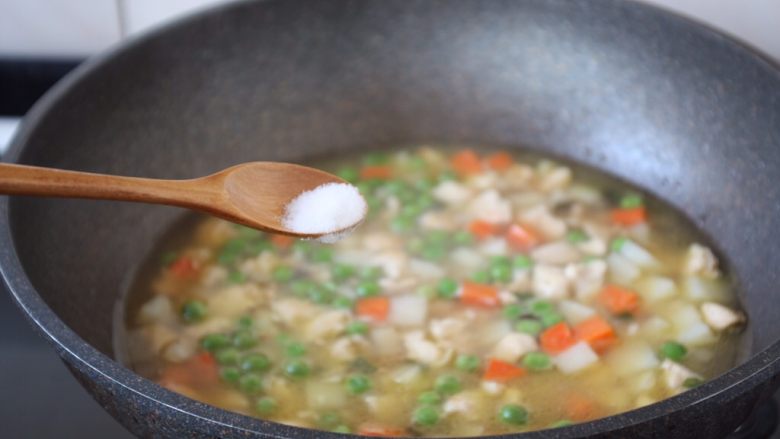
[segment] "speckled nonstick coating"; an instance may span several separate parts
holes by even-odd
[[[717,438],[734,429],[761,399],[775,391],[780,363],[779,239],[780,221],[780,74],[756,52],[702,26],[650,7],[616,0],[570,1],[311,0],[236,3],[187,19],[124,44],[79,68],[45,97],[26,118],[7,156],[8,161],[72,169],[161,178],[195,177],[248,160],[302,160],[382,145],[432,143],[524,146],[603,169],[643,187],[682,210],[711,238],[739,280],[743,303],[750,316],[743,359],[738,367],[694,390],[638,410],[566,428],[516,435],[512,437]],[[112,360],[112,319],[117,299],[157,238],[182,212],[173,208],[110,202],[0,197],[0,264],[2,275],[22,310],[58,351],[83,386],[130,431],[145,437],[331,437],[336,435],[277,424],[227,412],[165,390]]]

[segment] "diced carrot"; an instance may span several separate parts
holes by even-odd
[[[388,297],[370,297],[358,300],[356,304],[356,312],[358,316],[370,318],[377,321],[382,321],[386,319],[389,312],[390,303]]]
[[[204,384],[213,384],[219,382],[217,362],[210,353],[202,353],[192,357],[186,361],[168,366],[163,372],[160,379],[160,383],[164,385],[187,385],[199,383]]]
[[[393,171],[391,167],[386,165],[377,165],[375,166],[364,166],[360,171],[360,178],[366,180],[374,179],[377,180],[387,180],[393,177]]]
[[[540,335],[540,345],[543,350],[551,354],[557,354],[567,349],[576,343],[577,341],[570,327],[564,322],[560,322],[544,330]]]
[[[567,418],[579,422],[596,418],[599,415],[597,406],[591,399],[580,393],[569,393],[564,398],[564,408]]]
[[[614,330],[610,324],[601,316],[594,316],[575,325],[574,330],[575,337],[579,340],[587,342],[597,353],[602,353],[614,344],[617,340]]]
[[[540,240],[538,237],[530,228],[522,226],[518,224],[512,224],[507,230],[505,236],[509,245],[514,248],[520,250],[528,250],[539,244]]]
[[[625,208],[619,208],[611,210],[611,218],[613,222],[619,225],[629,227],[642,223],[646,221],[646,211],[644,206],[637,206],[639,207]]]
[[[479,239],[483,239],[493,235],[496,233],[496,226],[491,223],[481,220],[475,220],[470,223],[469,227],[469,231],[475,236]]]
[[[359,436],[360,435],[372,437],[403,437],[408,435],[404,429],[388,427],[375,426],[371,425],[361,427],[358,431]]]
[[[527,371],[523,368],[507,362],[494,358],[490,358],[483,375],[483,380],[496,381],[507,381],[524,376]]]
[[[186,278],[191,277],[196,274],[197,270],[196,266],[193,260],[186,256],[181,256],[170,265],[169,269],[171,273],[175,276],[179,278]]]
[[[513,163],[513,158],[508,152],[502,151],[490,155],[486,157],[485,162],[487,166],[492,169],[500,171],[508,169]]]
[[[286,249],[290,247],[294,242],[294,238],[290,236],[278,234],[272,234],[270,238],[271,243],[276,247],[280,249]]]
[[[606,285],[602,290],[598,297],[600,303],[611,313],[615,315],[631,314],[638,310],[639,304],[639,297],[637,293],[616,285]]]
[[[498,290],[494,287],[489,285],[476,283],[472,282],[464,281],[461,290],[460,301],[467,305],[486,307],[494,307],[500,305],[500,301],[498,295]]]
[[[482,172],[482,165],[479,156],[472,150],[468,149],[464,149],[453,155],[451,159],[451,165],[456,172],[461,175],[472,175]]]

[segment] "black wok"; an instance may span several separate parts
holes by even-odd
[[[758,403],[776,390],[780,368],[780,301],[778,297],[780,250],[780,73],[760,56],[716,32],[654,8],[614,0],[445,1],[313,0],[240,3],[217,9],[132,41],[79,69],[48,94],[27,117],[6,158],[12,162],[156,178],[192,178],[248,160],[297,160],[378,146],[429,142],[531,147],[609,171],[651,191],[685,212],[714,242],[739,280],[742,302],[751,317],[739,366],[693,391],[638,410],[563,429],[519,435],[523,437],[717,438],[733,430]],[[108,202],[19,198],[0,198],[0,263],[4,280],[25,314],[50,341],[85,388],[128,429],[143,437],[327,437],[335,435],[271,423],[220,410],[165,390],[113,361],[112,322],[116,301],[157,237],[182,213],[177,209]]]

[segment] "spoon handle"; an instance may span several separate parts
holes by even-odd
[[[170,180],[152,179],[107,175],[21,165],[0,163],[0,194],[117,200],[164,204],[195,208],[201,207],[215,197],[203,179],[193,180]]]

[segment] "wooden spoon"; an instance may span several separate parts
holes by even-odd
[[[314,238],[323,235],[298,233],[284,227],[281,222],[287,204],[301,193],[327,183],[346,183],[342,179],[323,171],[295,164],[272,162],[251,162],[234,166],[206,177],[186,180],[166,180],[116,176],[10,164],[0,164],[0,194],[118,200],[178,206],[203,211],[240,224],[270,232],[299,237]],[[327,233],[340,232],[336,230]]]

